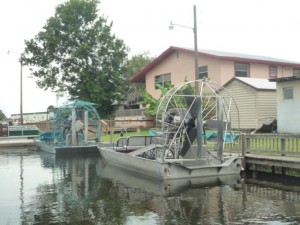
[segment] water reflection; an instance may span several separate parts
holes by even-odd
[[[300,187],[299,179],[289,179],[282,182],[283,177],[258,174],[246,177],[232,176],[161,182],[132,173],[109,165],[103,166],[99,155],[56,157],[50,154],[29,151],[0,153],[0,210],[0,224],[138,224],[257,224],[298,224],[300,216]]]
[[[234,175],[215,177],[189,178],[190,179],[168,180],[164,181],[155,179],[150,177],[140,175],[139,173],[135,173],[110,165],[104,165],[101,171],[101,177],[109,179],[122,184],[129,188],[137,189],[138,188],[151,193],[162,196],[169,196],[173,194],[179,193],[183,193],[183,192],[193,188],[206,188],[223,185],[228,185],[234,188],[239,188],[241,185],[241,179],[240,175]]]

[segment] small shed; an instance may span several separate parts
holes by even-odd
[[[226,83],[225,82],[224,86],[231,94],[236,104],[238,109],[232,108],[232,115],[236,118],[232,118],[232,122],[231,126],[236,129],[239,128],[245,130],[251,130],[256,129],[260,127],[272,118],[271,121],[276,118],[276,86],[274,82],[271,82],[267,79],[258,78],[238,77],[234,77]],[[239,126],[238,124],[237,115],[239,115]]]
[[[300,134],[300,76],[292,76],[290,77],[284,77],[269,79],[273,82],[277,84],[277,116],[278,119],[277,124],[279,133],[283,133]]]

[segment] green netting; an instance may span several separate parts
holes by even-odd
[[[101,122],[100,117],[95,108],[93,103],[88,102],[80,100],[73,100],[65,103],[60,107],[55,110],[54,114],[54,118],[52,122],[52,127],[51,132],[45,133],[45,139],[50,140],[54,139],[56,143],[60,143],[60,145],[65,145],[67,140],[67,135],[71,134],[72,118],[75,115],[73,119],[78,120],[85,121],[85,112],[87,112],[88,122],[88,140],[101,140],[100,138]]]

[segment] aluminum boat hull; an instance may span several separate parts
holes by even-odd
[[[113,165],[132,171],[152,177],[157,178],[162,180],[175,179],[192,178],[214,176],[230,175],[235,174],[239,174],[241,170],[242,161],[241,157],[235,156],[228,157],[221,163],[214,165],[203,165],[199,159],[198,165],[196,159],[193,165],[187,165],[183,162],[182,164],[177,162],[164,161],[160,160],[152,160],[129,154],[117,152],[111,147],[100,146],[99,149],[101,155],[104,160],[104,162]]]

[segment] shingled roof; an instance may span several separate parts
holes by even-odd
[[[226,87],[235,80],[238,80],[243,83],[257,90],[276,90],[276,83],[272,82],[267,79],[262,78],[258,78],[240,77],[232,77],[228,82],[224,84],[224,87]]]
[[[206,56],[224,60],[235,61],[243,61],[251,63],[256,63],[273,65],[284,66],[300,67],[300,63],[298,62],[290,61],[276,58],[261,56],[243,54],[226,52],[207,50],[198,50],[199,56]],[[193,54],[194,54],[194,50],[192,49],[177,47],[171,46],[151,62],[139,72],[133,76],[130,80],[132,82],[141,83],[145,82],[145,77],[147,73],[161,62],[175,51],[180,51],[189,52]]]

